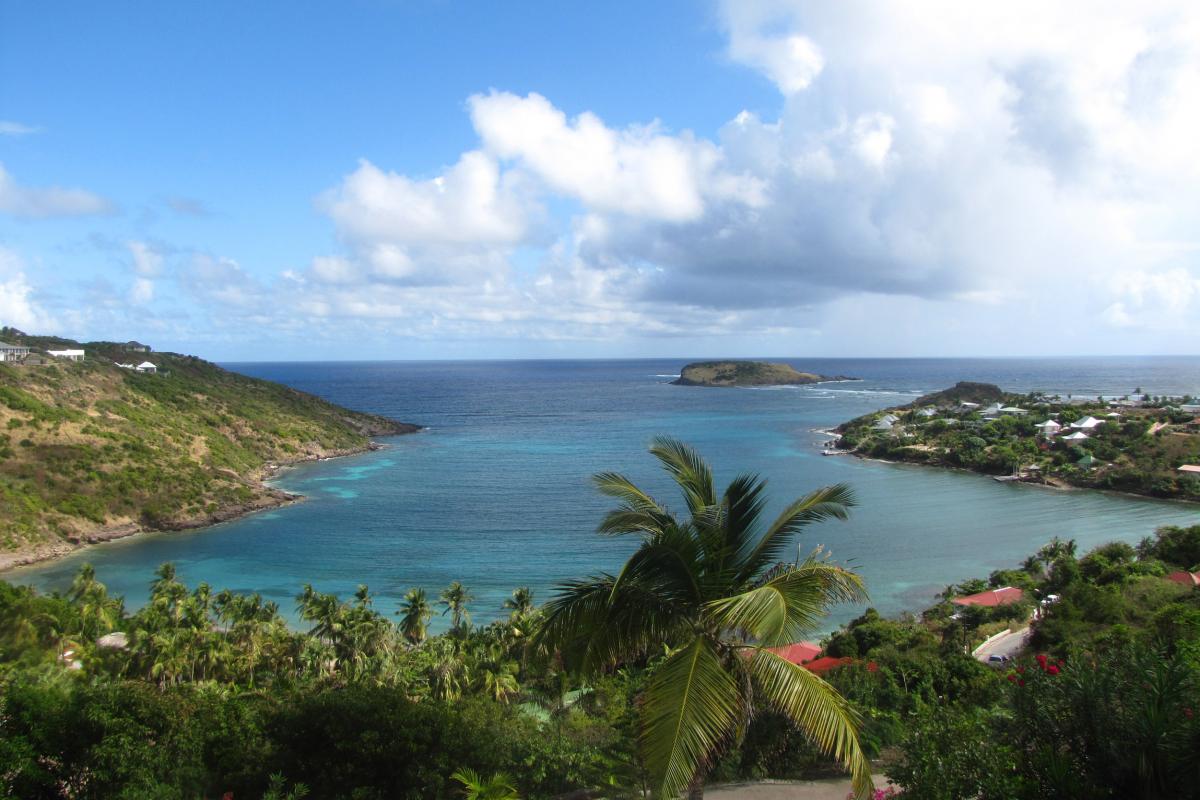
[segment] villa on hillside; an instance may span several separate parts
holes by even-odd
[[[154,374],[158,371],[156,365],[149,361],[145,361],[133,368],[139,373]]]
[[[81,362],[85,360],[85,351],[81,349],[63,349],[61,350],[47,350],[46,352],[51,356],[62,359]]]
[[[1083,444],[1081,443],[1091,438],[1081,431],[1077,431],[1062,438],[1063,440],[1068,442],[1073,445]]]
[[[136,352],[149,353],[151,350],[150,346],[134,341],[128,341],[123,347],[124,350],[130,352]]]
[[[1047,439],[1051,439],[1060,432],[1062,425],[1054,420],[1046,420],[1038,425],[1039,432]]]
[[[822,651],[821,645],[810,641],[803,641],[788,645],[768,648],[767,650],[795,665],[803,665],[819,658]]]
[[[953,599],[951,603],[961,606],[973,606],[994,607],[1016,603],[1020,602],[1023,598],[1023,591],[1018,588],[1006,586],[998,589],[986,591]]]
[[[26,346],[9,344],[10,343],[0,342],[0,362],[13,362],[22,360],[26,356],[30,354],[31,348]]]
[[[1091,416],[1088,416],[1074,422],[1070,423],[1070,428],[1078,430],[1093,430],[1101,425],[1104,421]]]
[[[1200,573],[1192,573],[1185,571],[1176,571],[1165,576],[1166,580],[1191,588],[1200,587]]]

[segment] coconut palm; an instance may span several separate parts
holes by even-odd
[[[844,519],[854,499],[846,485],[828,486],[792,502],[774,521],[764,527],[765,481],[754,475],[740,475],[718,497],[710,468],[691,448],[671,438],[657,438],[650,450],[682,491],[690,516],[681,520],[623,475],[609,472],[594,476],[597,489],[621,502],[601,523],[600,534],[637,534],[643,541],[617,576],[605,573],[563,585],[549,605],[539,641],[560,651],[566,665],[586,675],[620,662],[645,658],[668,648],[664,660],[655,665],[642,697],[642,750],[659,797],[674,797],[687,787],[691,796],[701,796],[705,775],[714,758],[739,739],[756,704],[775,708],[805,730],[815,743],[850,769],[858,794],[871,790],[870,771],[856,736],[857,715],[837,691],[817,676],[764,648],[796,641],[813,628],[828,604],[865,598],[859,577],[813,556],[793,563],[780,563],[796,534],[807,525],[832,518]]]
[[[503,606],[506,610],[510,610],[510,619],[518,619],[527,615],[533,611],[534,607],[534,598],[533,591],[528,587],[519,587],[512,592],[511,598],[504,600]]]
[[[401,609],[400,631],[407,641],[414,645],[419,645],[424,641],[427,635],[427,626],[432,614],[432,610],[427,598],[425,590],[421,588],[412,588],[404,595],[404,604]]]
[[[467,604],[474,599],[467,589],[458,581],[454,581],[445,589],[441,592],[439,604],[445,606],[442,614],[451,613],[452,630],[460,633],[465,631],[470,625],[470,615],[467,609]]]

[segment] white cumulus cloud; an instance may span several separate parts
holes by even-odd
[[[14,251],[0,246],[0,326],[10,326],[30,332],[40,333],[56,331],[57,327],[51,317],[36,300],[34,287],[30,283],[26,274],[26,267],[23,261]]]

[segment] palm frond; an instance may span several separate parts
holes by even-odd
[[[594,475],[592,480],[597,489],[603,494],[620,500],[630,508],[649,511],[655,511],[665,513],[665,511],[656,500],[642,490],[628,478],[620,473],[612,472],[602,472]]]
[[[644,694],[642,746],[647,765],[657,788],[656,796],[666,798],[677,797],[699,771],[709,763],[720,744],[727,739],[737,722],[740,693],[737,683],[724,668],[712,644],[702,637],[696,637],[661,665],[650,680]]]
[[[623,505],[608,513],[598,529],[601,534],[645,533],[652,534],[673,523],[673,519],[668,511],[625,476],[614,472],[602,472],[593,476],[593,482],[601,493],[619,499]]]
[[[756,543],[738,555],[742,566],[738,577],[742,580],[750,580],[769,565],[779,561],[792,536],[808,525],[832,518],[843,520],[848,519],[848,509],[857,504],[853,492],[846,484],[837,484],[821,488],[795,501],[785,509]]]
[[[842,568],[809,558],[798,567],[785,569],[760,586],[737,595],[713,601],[706,605],[706,611],[717,627],[724,630],[743,631],[762,645],[773,646],[794,642],[813,629],[829,606],[843,602],[858,602],[867,599],[861,577]]]
[[[631,533],[641,533],[653,535],[659,532],[665,527],[671,525],[673,521],[669,515],[627,508],[621,508],[608,512],[598,528],[599,533],[607,535]]]
[[[623,658],[635,658],[666,642],[677,642],[687,617],[679,607],[664,600],[655,587],[628,575],[617,589],[617,579],[610,575],[601,575],[586,581],[573,582],[561,585],[557,594],[546,606],[546,616],[533,641],[535,647],[544,647],[561,652],[565,668],[571,671],[590,675]]]
[[[851,774],[856,795],[865,798],[872,789],[870,766],[860,746],[857,735],[859,716],[845,699],[831,686],[815,674],[766,650],[756,648],[747,663],[759,696],[788,717],[808,734],[817,746],[841,762]]]
[[[657,437],[653,440],[650,451],[671,475],[683,492],[690,512],[695,514],[706,507],[716,505],[717,499],[711,469],[695,450],[671,437]]]

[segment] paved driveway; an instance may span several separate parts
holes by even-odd
[[[705,787],[705,796],[717,798],[721,800],[844,800],[852,789],[849,779],[833,779],[813,781],[770,781]],[[873,777],[876,788],[885,788],[888,784],[887,777],[877,773]]]
[[[981,648],[975,654],[976,659],[986,664],[992,655],[1007,656],[1010,660],[1020,653],[1027,645],[1032,631],[1027,627],[1015,632],[1010,632],[997,638]]]

